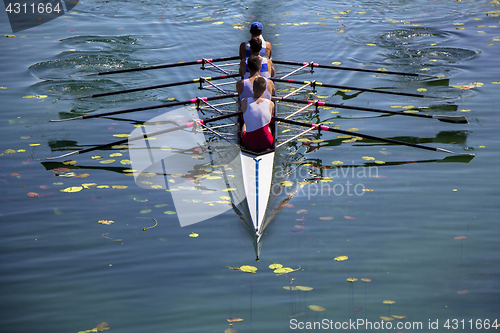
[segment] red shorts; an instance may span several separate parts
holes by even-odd
[[[251,132],[243,132],[242,137],[242,144],[248,149],[256,151],[260,151],[268,149],[273,146],[273,138],[272,134],[269,129],[269,124],[259,129]]]

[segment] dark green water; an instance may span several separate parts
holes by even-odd
[[[70,14],[7,38],[11,33],[5,12],[0,13],[0,99],[1,118],[0,295],[2,332],[75,332],[89,330],[106,321],[114,332],[223,332],[230,326],[226,318],[243,318],[230,327],[240,332],[286,332],[309,322],[326,320],[333,325],[315,331],[337,331],[335,324],[361,319],[379,325],[383,316],[407,316],[390,322],[393,329],[359,326],[361,331],[429,331],[429,321],[438,325],[437,331],[484,331],[500,318],[499,205],[499,155],[498,130],[500,30],[499,3],[484,1],[321,1],[310,4],[298,1],[233,3],[152,1],[81,1]],[[207,95],[193,85],[85,100],[68,100],[77,96],[192,79],[204,74],[196,66],[103,77],[68,76],[113,69],[237,55],[238,43],[248,38],[247,26],[256,19],[264,23],[264,37],[273,44],[273,59],[321,63],[447,76],[442,80],[321,69],[293,78],[362,87],[391,87],[398,91],[429,94],[440,98],[430,99],[319,89],[318,95],[327,97],[328,102],[394,110],[423,107],[429,114],[466,115],[470,125],[442,123],[436,120],[327,109],[321,110],[320,118],[363,133],[477,155],[469,163],[448,154],[368,141],[347,143],[328,132],[321,143],[290,145],[283,153],[296,151],[307,159],[291,179],[296,182],[330,176],[334,182],[318,182],[305,186],[281,211],[263,236],[260,262],[256,262],[251,235],[233,212],[181,229],[176,216],[164,213],[176,210],[169,192],[139,188],[132,177],[125,175],[120,160],[129,158],[126,150],[102,150],[76,156],[71,172],[87,178],[57,176],[51,169],[63,166],[42,164],[40,159],[116,140],[115,134],[130,134],[136,123],[150,119],[166,110],[130,114],[114,119],[94,119],[56,123],[47,120],[149,105]],[[299,270],[278,276],[268,267],[275,262]],[[258,268],[256,275],[228,269],[250,264]],[[346,182],[370,190],[349,196]],[[109,154],[123,153],[111,164],[102,164],[91,156],[113,159]],[[60,191],[64,188],[95,184],[74,194]],[[313,287],[309,292],[283,290],[288,285]],[[379,165],[364,159],[364,155],[386,162]],[[309,306],[320,305],[325,311],[315,312]],[[99,224],[99,220],[113,220],[113,225]],[[334,261],[337,256],[348,256],[347,261]],[[343,161],[342,169],[336,168],[333,161]]]

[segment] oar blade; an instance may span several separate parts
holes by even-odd
[[[468,124],[469,123],[466,117],[464,116],[450,116],[436,115],[432,117],[435,118],[439,120],[440,121],[450,123],[464,124]]]

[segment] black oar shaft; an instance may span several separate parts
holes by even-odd
[[[304,84],[311,83],[311,87],[314,89],[316,86],[321,87],[331,88],[344,89],[361,91],[377,93],[397,95],[415,97],[431,97],[421,94],[407,93],[390,91],[378,89],[369,88],[365,88],[345,86],[339,85],[327,84],[319,82],[309,81],[302,81],[285,79],[273,78],[271,79],[275,82],[278,82],[296,84]]]
[[[101,97],[119,94],[136,92],[140,91],[151,90],[170,87],[189,84],[208,81],[220,80],[230,78],[239,77],[239,74],[232,74],[230,75],[224,75],[216,77],[201,77],[196,79],[177,82],[171,83],[152,86],[146,87],[137,88],[125,90],[111,92],[91,95],[79,97],[80,99],[85,98],[92,98]]]
[[[113,115],[133,112],[149,110],[176,106],[196,103],[200,99],[206,101],[210,101],[227,98],[236,97],[239,95],[235,93],[234,94],[230,94],[218,96],[193,98],[189,100],[174,102],[167,103],[156,105],[146,107],[142,107],[130,109],[114,111],[98,114],[90,114],[82,116],[81,119],[86,119]]]
[[[46,158],[47,160],[51,160],[76,154],[81,154],[96,150],[102,149],[108,147],[123,144],[128,142],[133,141],[163,134],[191,127],[194,125],[195,121],[186,123],[186,124],[171,128],[150,133],[146,133],[142,135],[130,138],[128,138],[116,141],[77,151],[50,158]],[[210,118],[206,120],[199,120],[200,123],[205,124],[236,116],[242,114],[242,112],[236,112]]]
[[[390,114],[417,117],[429,118],[433,118],[433,116],[427,114],[411,113],[404,113],[406,112],[387,110],[379,109],[363,107],[352,106],[340,104],[331,103],[316,101],[307,100],[285,99],[276,98],[276,100],[286,102],[296,103],[303,104],[312,104],[316,106],[322,106],[338,108],[354,110],[360,111],[364,111]]]
[[[365,134],[361,134],[356,132],[351,132],[343,130],[338,129],[334,129],[323,125],[318,125],[305,123],[287,119],[277,117],[273,117],[274,120],[277,121],[300,126],[307,127],[318,126],[318,129],[337,133],[347,135],[353,136],[357,136],[378,141],[385,142],[393,144],[410,146],[411,147],[429,150],[434,151],[440,151],[444,152],[453,153],[453,152],[440,148],[436,148],[422,145],[409,143],[392,139],[383,138]]]
[[[309,63],[305,62],[301,62],[283,61],[273,59],[273,63],[276,64],[290,65],[301,66],[307,65],[311,67],[311,69],[318,68],[324,68],[342,70],[356,71],[363,72],[367,72],[383,74],[401,75],[412,76],[419,76],[434,77],[431,75],[421,74],[417,73],[397,72],[396,71],[376,70],[360,68],[346,67],[345,66],[327,65],[318,64],[313,62]]]
[[[212,62],[229,61],[239,59],[239,56],[235,56],[231,57],[226,57],[211,59],[204,59],[193,61],[168,64],[151,66],[135,68],[127,69],[112,71],[95,73],[89,75],[106,75],[124,73],[138,71],[158,69],[163,69],[167,68],[187,66],[199,64],[206,64],[208,60]]]

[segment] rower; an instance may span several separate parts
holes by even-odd
[[[253,22],[250,27],[250,31],[252,38],[257,37],[262,40],[262,45],[261,56],[266,58],[271,59],[272,48],[270,43],[265,41],[262,35],[263,25],[259,22]],[[250,47],[249,42],[244,42],[240,44],[239,55],[240,59],[242,60],[249,57],[252,53]]]
[[[249,70],[250,75],[248,79],[244,79],[237,81],[236,86],[236,90],[239,95],[239,99],[240,101],[244,98],[250,97],[254,95],[253,87],[253,83],[256,78],[260,76],[261,60],[259,56],[253,55],[248,58],[247,62],[247,66]],[[271,99],[275,92],[274,83],[270,80],[266,79],[267,87],[266,91],[264,93],[264,98]]]
[[[262,151],[273,147],[273,136],[269,127],[273,115],[274,103],[263,96],[267,90],[266,79],[262,77],[256,77],[253,83],[253,89],[254,93],[252,97],[248,97],[241,100],[240,109],[243,113],[243,123],[241,142],[244,147],[253,151]]]
[[[271,60],[264,57],[259,54],[262,49],[262,42],[259,37],[254,37],[249,42],[252,55],[258,56],[260,58],[261,62],[260,75],[268,79],[274,76],[275,72],[273,64]],[[246,78],[250,78],[250,73],[247,66],[247,58],[240,61],[239,73],[241,77]]]

